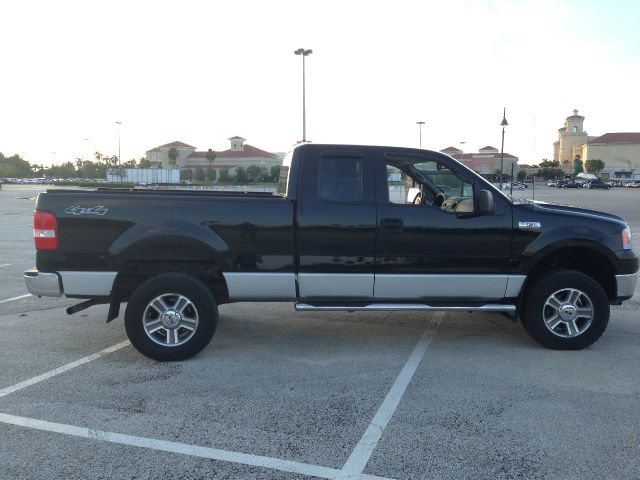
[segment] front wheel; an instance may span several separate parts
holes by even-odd
[[[215,332],[218,317],[217,304],[210,290],[197,278],[181,273],[164,273],[151,278],[139,286],[130,297],[125,314],[125,328],[129,339],[136,349],[146,356],[159,361],[174,361],[187,359],[197,354],[207,346]]]
[[[540,277],[528,288],[523,307],[522,322],[525,329],[534,339],[547,348],[561,350],[577,350],[587,347],[599,339],[607,327],[610,313],[608,297],[600,284],[590,277],[580,272],[569,270],[556,270]]]

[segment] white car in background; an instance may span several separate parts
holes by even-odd
[[[516,190],[523,190],[527,187],[525,185],[519,182],[514,182],[513,184],[513,189]],[[510,190],[512,187],[511,188],[511,183],[505,183],[501,186],[503,190]]]

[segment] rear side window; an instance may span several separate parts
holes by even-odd
[[[362,159],[346,158],[322,158],[320,162],[319,171],[318,194],[321,200],[340,202],[359,202],[363,200],[363,188]]]

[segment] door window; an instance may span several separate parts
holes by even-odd
[[[453,213],[474,213],[473,184],[459,176],[444,165],[433,160],[402,158],[404,159],[387,159],[386,164],[388,192],[388,199],[390,203],[418,206],[429,206]]]

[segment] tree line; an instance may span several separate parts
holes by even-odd
[[[541,176],[546,180],[565,176],[565,171],[560,166],[560,162],[556,160],[543,159],[538,166],[539,169],[537,175]],[[592,174],[599,176],[599,174],[605,167],[605,162],[600,159],[590,159],[585,161],[584,163],[578,159],[574,160],[574,176],[585,171]]]
[[[107,156],[96,151],[94,155],[95,160],[87,160],[80,158],[76,158],[75,161],[68,161],[60,164],[49,166],[32,164],[22,158],[17,154],[7,157],[0,152],[0,178],[29,178],[38,177],[61,178],[105,179],[109,169],[118,165],[118,159],[117,155]],[[149,162],[145,157],[138,160],[132,159],[121,164],[123,168],[149,168]]]

